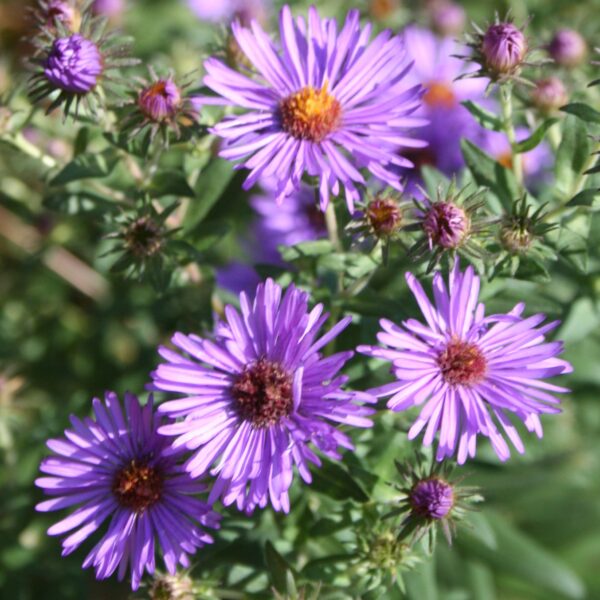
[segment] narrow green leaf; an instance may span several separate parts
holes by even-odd
[[[561,108],[562,111],[576,116],[586,122],[591,123],[600,124],[600,112],[596,110],[587,104],[583,103],[571,103]]]
[[[291,568],[287,562],[275,548],[271,542],[267,540],[265,547],[265,560],[272,584],[278,592],[283,594],[287,592],[287,587],[288,572],[291,572]]]
[[[215,158],[207,165],[200,175],[194,189],[195,193],[195,197],[190,202],[183,228],[185,234],[192,233],[195,229],[204,219],[228,186],[234,174],[232,164],[228,161],[219,158]]]
[[[495,131],[502,131],[502,122],[500,118],[492,112],[469,100],[461,103],[471,114],[481,126],[487,129]]]
[[[339,464],[329,461],[323,461],[322,468],[316,469],[313,475],[312,489],[328,496],[336,500],[346,500],[351,499],[361,503],[369,500],[369,496],[353,477]]]
[[[600,189],[588,189],[580,192],[573,197],[568,203],[569,206],[591,206],[593,203],[595,198],[600,195]]]
[[[184,175],[180,171],[170,170],[164,170],[156,173],[149,187],[149,191],[156,198],[169,195],[181,197],[189,197],[193,198],[195,194],[194,190],[190,187]]]
[[[91,178],[102,178],[107,176],[113,171],[119,159],[111,149],[104,152],[96,154],[81,154],[69,163],[50,181],[50,185],[56,186],[61,185],[65,185],[74,181]]]
[[[557,184],[564,190],[570,189],[576,176],[582,172],[587,162],[592,149],[586,125],[583,121],[573,116],[569,116],[564,120],[562,140],[557,152],[555,169],[555,173]]]
[[[317,257],[331,254],[333,251],[333,246],[329,240],[318,240],[314,241],[303,242],[290,247],[281,247],[283,261],[292,262],[299,259],[309,257]]]
[[[558,119],[552,118],[553,119],[548,119],[542,122],[534,132],[527,138],[518,143],[514,148],[514,151],[518,153],[524,153],[532,150],[540,144],[544,138],[544,136],[548,129],[558,122]]]

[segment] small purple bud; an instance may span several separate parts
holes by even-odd
[[[57,21],[65,24],[66,26],[71,27],[74,25],[75,17],[75,12],[73,6],[68,2],[64,0],[50,0],[45,6],[43,13],[46,20],[46,24],[49,26],[53,26]]]
[[[441,479],[433,477],[433,478],[421,480],[415,484],[410,493],[409,500],[413,513],[421,517],[428,519],[440,520],[445,518],[453,508],[454,502],[454,494],[453,487],[448,483]]]
[[[124,9],[124,0],[94,0],[92,7],[94,13],[112,18],[120,16]]]
[[[446,249],[453,249],[459,247],[469,232],[470,226],[470,219],[462,208],[451,202],[437,202],[430,205],[425,214],[422,225],[425,232],[429,239],[431,248],[436,245]]]
[[[527,52],[527,41],[522,31],[511,22],[493,24],[488,28],[483,37],[481,51],[485,60],[485,65],[493,76],[499,76],[513,74],[521,65]]]
[[[583,63],[587,55],[588,49],[585,39],[577,31],[570,29],[560,29],[554,35],[548,47],[548,52],[552,59],[559,65],[570,68],[576,67]]]
[[[569,97],[566,88],[560,79],[556,77],[550,77],[536,82],[535,87],[531,93],[531,99],[534,106],[544,113],[551,113],[568,103]]]
[[[460,33],[464,30],[466,19],[466,14],[464,8],[450,0],[440,0],[432,3],[429,9],[432,29],[441,36],[454,36]]]
[[[170,119],[175,116],[181,107],[182,102],[181,93],[177,85],[170,79],[160,79],[140,91],[138,98],[138,106],[140,110],[149,120],[160,123]]]
[[[103,71],[102,56],[96,44],[78,34],[74,34],[68,37],[56,39],[53,44],[44,64],[44,74],[47,80],[59,89],[75,94],[85,94],[89,92],[96,86],[99,77]]]

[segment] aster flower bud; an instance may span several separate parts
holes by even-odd
[[[379,238],[389,237],[401,226],[402,220],[402,212],[397,202],[392,197],[377,197],[368,204],[366,211],[366,217],[375,236]]]
[[[38,22],[46,27],[53,28],[57,22],[60,23],[70,31],[77,31],[81,20],[81,16],[72,3],[67,0],[49,0],[40,2],[36,15]]]
[[[431,205],[427,210],[423,219],[423,228],[429,240],[430,247],[439,246],[445,249],[454,249],[459,247],[469,233],[470,227],[470,220],[467,214],[463,209],[452,202],[438,202]]]
[[[180,109],[182,101],[181,91],[171,78],[158,80],[140,90],[138,97],[138,105],[141,112],[151,121],[159,123],[172,119]]]
[[[464,30],[466,19],[466,14],[463,7],[449,0],[432,1],[429,6],[429,16],[432,29],[441,36],[454,36],[460,33]]]
[[[568,103],[569,97],[566,88],[560,79],[554,76],[536,82],[535,87],[531,93],[531,98],[533,105],[543,113],[551,113],[556,111],[563,106]]]
[[[428,520],[439,520],[445,518],[453,508],[454,502],[454,493],[452,485],[442,479],[435,477],[418,481],[413,487],[409,496],[409,500],[411,507],[413,513]]]
[[[587,43],[580,33],[572,29],[565,29],[557,30],[552,38],[547,48],[549,55],[558,65],[569,68],[574,68],[580,65],[585,61],[588,51]]]
[[[156,576],[149,590],[149,596],[150,600],[193,600],[197,597],[194,590],[194,584],[191,578],[186,574],[179,574],[173,575],[165,574],[161,574]]]
[[[493,77],[497,78],[515,73],[519,70],[525,58],[528,48],[527,41],[523,32],[510,22],[501,22],[489,26],[482,38],[481,53],[485,62],[485,66]]]

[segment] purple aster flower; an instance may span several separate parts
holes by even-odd
[[[580,33],[575,30],[565,28],[557,30],[552,38],[547,48],[549,54],[554,61],[559,65],[569,68],[573,68],[582,64],[586,59],[588,52],[587,43]]]
[[[216,22],[230,21],[235,18],[239,19],[242,23],[250,23],[251,20],[256,19],[260,21],[264,20],[266,13],[265,0],[187,0],[187,4],[197,17],[202,20]]]
[[[523,32],[512,23],[508,22],[501,22],[489,26],[482,38],[481,51],[483,57],[485,61],[485,65],[491,74],[499,77],[513,73],[521,67],[527,53],[528,47],[527,41]]]
[[[463,137],[478,145],[485,135],[485,131],[460,102],[471,100],[490,107],[492,103],[483,99],[487,83],[485,79],[456,79],[470,70],[464,61],[452,56],[466,49],[450,38],[440,38],[430,31],[411,25],[404,30],[403,35],[408,54],[414,61],[414,66],[407,79],[415,84],[421,84],[425,89],[422,107],[418,113],[427,119],[428,124],[420,130],[420,136],[428,142],[428,147],[415,149],[407,155],[417,168],[427,164],[434,166],[450,177],[464,166],[460,143]]]
[[[367,416],[375,412],[359,403],[373,400],[368,394],[342,391],[341,387],[348,379],[338,373],[354,352],[342,352],[324,357],[319,352],[350,323],[351,318],[345,318],[319,339],[318,332],[328,318],[321,303],[308,312],[308,295],[291,285],[282,297],[282,289],[270,279],[258,286],[253,303],[243,292],[240,296],[241,314],[230,305],[225,308],[225,321],[217,323],[213,340],[176,333],[171,342],[188,356],[163,347],[159,352],[165,360],[153,374],[153,388],[183,394],[181,398],[163,403],[158,410],[181,421],[161,427],[160,432],[175,437],[173,448],[193,451],[185,466],[193,478],[209,471],[216,479],[208,501],[221,497],[225,505],[235,504],[250,514],[256,506],[265,507],[269,501],[276,510],[289,511],[288,491],[292,482],[294,463],[305,482],[310,483],[309,463],[321,465],[313,447],[332,459],[340,459],[338,447],[353,448],[350,438],[335,426],[340,423],[358,427],[372,426]]]
[[[99,77],[103,70],[101,54],[96,44],[78,34],[74,34],[68,37],[60,38],[55,40],[45,62],[44,74],[47,80],[58,89],[75,94],[85,94],[91,91],[96,85]]]
[[[497,427],[498,423],[518,451],[524,452],[523,444],[509,414],[522,421],[527,429],[543,436],[539,414],[560,412],[556,405],[559,401],[548,392],[563,393],[569,390],[544,381],[544,379],[572,371],[571,364],[556,357],[563,349],[562,342],[547,342],[543,336],[558,325],[558,320],[538,327],[546,317],[541,314],[522,319],[524,303],[517,304],[508,314],[484,317],[484,306],[478,302],[480,281],[470,266],[461,274],[456,260],[447,289],[439,272],[435,274],[433,282],[435,304],[431,303],[416,278],[408,272],[406,279],[426,320],[426,325],[411,318],[399,326],[385,319],[380,321],[383,331],[378,334],[378,340],[387,347],[359,346],[359,352],[392,362],[392,371],[397,381],[369,391],[376,397],[391,396],[386,406],[395,411],[402,411],[415,406],[422,406],[420,414],[408,432],[409,439],[413,439],[425,428],[423,443],[430,446],[439,431],[439,439],[436,458],[440,460],[457,454],[458,463],[463,464],[469,456],[475,456],[477,435],[488,436],[498,457],[504,461],[510,457],[508,445]]]
[[[236,23],[232,25],[233,34],[239,46],[257,70],[256,75],[238,73],[214,57],[204,62],[207,73],[203,83],[222,97],[204,99],[206,103],[229,104],[249,109],[246,114],[229,116],[214,127],[214,133],[227,140],[220,156],[232,160],[243,160],[240,166],[251,170],[243,186],[249,190],[260,178],[276,177],[278,202],[298,188],[303,174],[318,177],[322,210],[326,208],[331,193],[340,194],[340,183],[345,189],[346,201],[351,212],[359,194],[357,186],[366,184],[359,167],[366,167],[374,176],[397,189],[402,189],[395,166],[410,168],[413,164],[398,153],[403,148],[422,147],[424,143],[413,138],[406,130],[422,124],[424,120],[411,116],[420,104],[420,86],[409,87],[405,80],[410,68],[402,40],[387,31],[381,33],[369,44],[371,26],[360,27],[358,10],[351,10],[339,35],[335,20],[321,18],[315,7],[310,7],[308,22],[302,17],[293,20],[289,6],[285,6],[280,13],[280,46],[276,46],[255,21],[249,30]]]
[[[46,512],[79,505],[74,512],[48,529],[49,535],[60,535],[71,532],[63,541],[63,555],[68,555],[110,518],[107,531],[90,552],[83,563],[84,568],[93,565],[98,579],[107,578],[117,570],[120,580],[130,568],[133,589],[137,589],[144,572],[153,573],[155,569],[155,550],[159,547],[169,574],[174,574],[178,564],[189,567],[188,555],[213,540],[200,526],[217,528],[219,518],[209,505],[193,496],[206,490],[205,485],[191,479],[179,464],[177,458],[168,448],[168,440],[156,432],[162,421],[158,415],[153,413],[152,398],[143,408],[134,394],[125,394],[125,415],[115,394],[111,392],[105,394],[105,404],[95,397],[93,404],[95,418],[80,419],[71,417],[73,429],[65,431],[65,438],[48,440],[48,446],[55,454],[42,462],[40,470],[50,476],[37,479],[35,484],[54,497],[37,505],[37,511]]]
[[[426,519],[440,520],[447,516],[452,509],[454,502],[454,496],[453,487],[448,483],[442,479],[435,477],[418,481],[412,489],[409,495],[409,501],[413,512],[417,515]]]

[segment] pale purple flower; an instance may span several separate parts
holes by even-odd
[[[440,35],[445,36],[455,36],[464,30],[466,19],[466,14],[464,8],[458,4],[450,0],[434,0],[429,5],[428,10],[432,28]]]
[[[205,21],[218,22],[230,21],[236,18],[245,23],[249,23],[253,18],[261,21],[265,18],[267,9],[265,0],[187,0],[188,5],[198,18]]]
[[[155,553],[159,550],[169,573],[175,574],[178,563],[189,568],[189,554],[214,540],[201,527],[217,528],[219,517],[208,504],[195,497],[207,489],[203,483],[192,480],[179,464],[178,457],[168,450],[168,440],[156,432],[162,421],[158,414],[153,414],[152,397],[143,408],[134,394],[125,394],[125,414],[115,393],[107,392],[104,403],[96,397],[93,402],[94,418],[71,417],[72,429],[66,430],[64,438],[49,440],[47,444],[54,455],[43,460],[40,470],[49,476],[37,479],[35,484],[54,497],[37,505],[37,510],[44,512],[77,506],[76,510],[47,530],[50,535],[70,534],[63,540],[63,556],[70,554],[108,520],[106,531],[86,557],[83,567],[95,566],[97,580],[107,578],[117,571],[121,580],[130,569],[132,589],[137,589],[144,572],[153,573],[155,569]]]
[[[486,133],[461,102],[471,100],[492,109],[493,103],[485,99],[485,92],[488,80],[480,78],[456,79],[473,68],[453,55],[464,53],[468,50],[449,37],[440,38],[430,31],[416,26],[409,26],[402,33],[408,55],[415,63],[407,78],[411,83],[422,85],[425,89],[422,106],[416,114],[425,118],[429,123],[419,130],[419,135],[429,143],[425,148],[416,148],[406,155],[419,167],[430,164],[450,176],[458,172],[464,165],[464,160],[461,150],[461,139],[467,139],[479,145]]]
[[[346,351],[324,357],[320,351],[349,325],[351,318],[344,318],[320,338],[317,334],[328,318],[320,303],[308,311],[308,294],[290,286],[285,293],[271,279],[258,286],[254,300],[250,301],[243,292],[240,296],[241,314],[231,306],[225,307],[225,320],[216,324],[214,340],[176,332],[171,341],[184,354],[162,347],[159,352],[165,360],[153,374],[153,388],[179,394],[181,398],[163,403],[158,410],[179,421],[162,427],[160,433],[175,437],[172,448],[193,452],[184,466],[193,478],[208,472],[216,478],[208,501],[220,498],[225,505],[236,503],[238,508],[250,513],[256,506],[265,507],[269,501],[276,510],[289,511],[289,492],[295,465],[304,482],[311,483],[309,464],[321,465],[314,448],[329,458],[340,459],[338,447],[353,449],[350,437],[338,428],[339,424],[361,427],[372,426],[368,416],[375,411],[362,405],[362,401],[373,401],[368,394],[341,390],[348,378],[338,373],[354,352]]]
[[[549,44],[547,50],[552,59],[559,65],[569,68],[573,68],[582,64],[585,60],[588,53],[587,43],[581,34],[577,31],[572,29],[565,28],[556,31]]]
[[[94,13],[112,18],[119,17],[123,12],[125,8],[126,0],[94,0],[92,7]]]
[[[244,114],[228,116],[214,127],[214,133],[226,140],[221,156],[231,160],[241,160],[239,167],[251,169],[243,188],[249,189],[262,178],[276,177],[278,201],[298,190],[303,174],[319,177],[320,206],[325,210],[331,194],[339,195],[343,186],[350,213],[360,196],[358,186],[365,186],[365,180],[359,169],[364,167],[380,180],[397,189],[402,189],[396,167],[411,167],[412,163],[400,155],[404,149],[424,146],[408,131],[424,121],[411,115],[420,105],[420,87],[406,84],[406,75],[410,69],[403,41],[389,31],[382,32],[370,42],[371,24],[361,28],[357,9],[350,11],[339,34],[335,20],[320,17],[315,6],[309,9],[308,23],[303,17],[293,18],[289,7],[285,5],[280,14],[280,44],[276,45],[255,21],[250,30],[235,22],[232,26],[234,38],[257,72],[238,73],[215,58],[206,60],[204,84],[218,94],[221,98],[203,98],[204,102],[231,105],[248,109]]]
[[[68,37],[56,39],[45,61],[44,68],[44,76],[52,85],[61,90],[74,94],[85,94],[94,89],[103,70],[102,57],[97,45],[92,41],[76,33]]]
[[[539,414],[560,412],[556,405],[559,400],[550,393],[563,393],[569,390],[544,380],[573,370],[569,363],[556,357],[564,350],[561,342],[547,342],[544,336],[558,325],[558,320],[541,326],[545,318],[541,313],[523,319],[524,303],[519,303],[507,314],[484,316],[484,305],[478,302],[480,281],[470,266],[461,274],[457,260],[446,289],[441,273],[436,273],[433,280],[434,304],[431,303],[417,279],[410,272],[406,276],[407,282],[425,318],[426,324],[411,318],[399,325],[384,319],[379,322],[383,330],[377,336],[383,347],[363,346],[358,349],[362,353],[391,362],[396,381],[369,391],[377,397],[389,397],[387,407],[394,411],[403,411],[416,406],[422,407],[407,436],[412,440],[424,430],[423,444],[429,447],[439,432],[436,458],[440,460],[456,455],[459,465],[475,455],[477,435],[488,437],[497,456],[504,462],[511,454],[498,424],[520,453],[524,452],[524,447],[511,417],[522,421],[528,430],[543,436]]]

